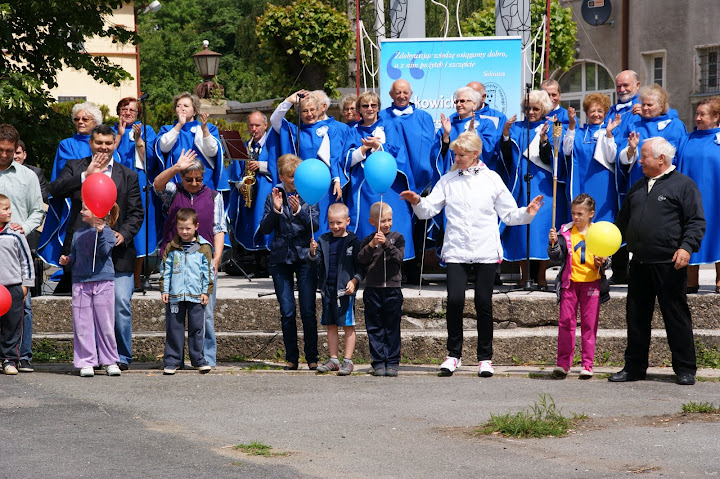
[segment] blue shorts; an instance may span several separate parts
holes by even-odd
[[[355,326],[354,301],[356,296],[352,295],[343,295],[338,298],[337,291],[332,294],[325,294],[323,298],[323,304],[321,322],[322,325]]]

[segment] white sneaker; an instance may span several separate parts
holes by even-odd
[[[461,358],[456,358],[447,356],[443,362],[440,367],[440,376],[451,376],[457,368],[461,367]]]
[[[552,371],[552,375],[557,378],[564,378],[567,376],[568,372],[564,368],[559,366],[555,366]]]
[[[93,367],[82,367],[80,371],[80,376],[83,377],[92,377],[94,376],[94,372]]]
[[[163,370],[163,374],[166,375],[174,375],[176,372],[176,368],[174,367],[165,367]]]
[[[119,376],[121,375],[121,371],[119,367],[116,364],[106,365],[105,368],[106,374],[109,376]]]
[[[579,378],[582,379],[590,379],[592,376],[593,378],[593,372],[590,370],[584,368],[580,371],[579,376]]]
[[[202,374],[206,374],[212,370],[210,369],[212,369],[210,365],[202,365],[204,366],[200,366],[194,367]]]
[[[494,370],[492,364],[490,360],[479,361],[479,365],[478,376],[481,377],[492,377],[494,374]]]
[[[16,375],[18,374],[18,370],[15,365],[9,362],[3,366],[3,370],[4,374],[9,375]]]

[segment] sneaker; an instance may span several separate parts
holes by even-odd
[[[165,368],[164,366],[163,373],[165,375],[173,375],[176,373],[177,367],[167,366]]]
[[[373,373],[374,376],[387,376],[387,371],[386,369],[383,365],[379,365],[374,368]]]
[[[338,358],[332,358],[327,361],[321,365],[317,367],[317,373],[324,373],[332,371],[338,371],[340,368],[340,364]]]
[[[456,358],[447,356],[443,362],[440,367],[440,371],[439,376],[452,376],[455,370],[461,366],[461,358]]]
[[[560,378],[564,378],[567,376],[568,372],[563,367],[559,366],[555,366],[553,369],[552,373],[553,377]]]
[[[17,366],[18,371],[23,372],[32,372],[35,370],[29,360],[25,359],[20,359],[18,367]]]
[[[94,376],[94,372],[93,367],[82,367],[80,371],[80,377],[92,377]]]
[[[388,366],[386,370],[386,375],[389,377],[397,377],[398,375],[398,367],[394,365],[390,365],[392,366]]]
[[[582,379],[590,379],[593,375],[593,371],[585,368],[584,368],[580,371],[579,376],[579,378]]]
[[[492,377],[494,374],[494,370],[492,364],[490,360],[479,361],[478,377]]]
[[[351,374],[354,368],[353,362],[351,360],[347,359],[343,359],[342,365],[340,367],[337,374],[340,376],[346,376]]]
[[[206,374],[210,372],[212,368],[210,365],[204,365],[200,366],[197,366],[194,368],[198,370],[200,374]]]
[[[10,362],[8,362],[3,365],[3,368],[4,374],[9,375],[16,375],[18,374],[18,370],[14,364]]]
[[[121,374],[121,370],[116,364],[106,365],[105,368],[106,374],[109,376],[120,376]]]
[[[125,371],[129,370],[129,364],[121,362],[120,361],[117,365],[121,371]]]

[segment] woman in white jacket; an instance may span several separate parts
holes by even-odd
[[[447,220],[442,251],[442,260],[447,264],[447,301],[448,355],[441,366],[440,376],[450,376],[461,364],[463,333],[462,315],[469,274],[475,274],[475,307],[477,316],[479,376],[488,378],[494,374],[491,361],[493,332],[492,295],[496,266],[502,259],[503,250],[500,240],[498,218],[507,225],[529,224],[543,203],[543,195],[535,197],[527,207],[520,208],[500,177],[479,160],[482,149],[482,141],[475,132],[469,131],[459,135],[450,145],[455,155],[455,169],[443,175],[427,197],[422,197],[411,191],[404,191],[400,196],[411,204],[416,215],[421,219],[432,218],[444,208]]]

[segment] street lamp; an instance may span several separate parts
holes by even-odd
[[[212,51],[208,49],[209,42],[206,39],[203,43],[203,50],[192,55],[196,67],[199,74],[203,79],[203,83],[196,85],[195,92],[198,97],[209,99],[213,90],[219,90],[223,94],[224,88],[219,84],[214,82],[213,79],[217,75],[219,63],[222,54]]]

